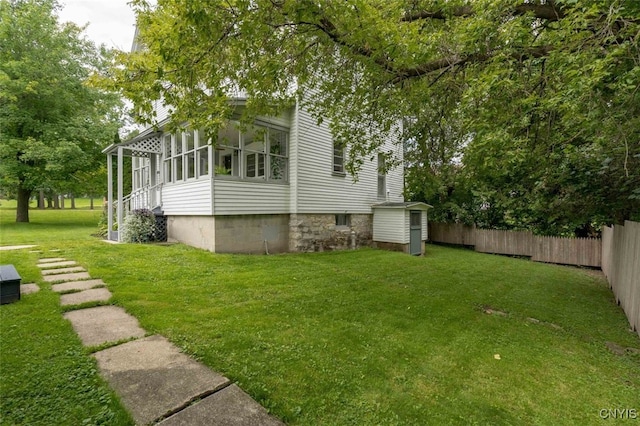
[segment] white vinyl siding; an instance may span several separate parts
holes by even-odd
[[[366,161],[358,174],[358,182],[354,182],[351,175],[335,175],[333,167],[334,158],[333,143],[329,128],[326,124],[318,126],[315,119],[303,110],[299,110],[290,134],[299,136],[297,140],[292,140],[291,145],[297,144],[296,150],[291,152],[290,163],[296,162],[297,176],[295,182],[297,188],[296,197],[296,204],[291,206],[291,213],[350,213],[371,214],[371,205],[379,203],[378,188],[377,157],[372,161]],[[403,202],[402,193],[403,189],[402,166],[389,171],[386,178],[389,195],[388,201]],[[389,143],[384,146],[385,150],[393,149],[401,156],[401,147]]]
[[[264,214],[285,214],[289,212],[289,186],[284,184],[250,181],[227,180],[217,179],[214,182],[214,214],[219,215]]]
[[[213,214],[212,207],[211,179],[207,177],[201,179],[178,183],[171,185],[165,185],[162,190],[163,210],[166,215],[209,215]]]
[[[403,209],[392,209],[379,208],[374,209],[373,224],[373,241],[386,242],[404,244],[409,243],[408,224],[408,212]]]
[[[163,104],[163,99],[159,100],[153,101],[153,117],[157,123],[159,123],[169,118],[169,107]]]

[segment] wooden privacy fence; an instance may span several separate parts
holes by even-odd
[[[534,249],[531,259],[534,261],[550,263],[596,267],[600,267],[602,259],[602,243],[600,239],[594,238],[568,238],[554,237],[534,236]]]
[[[640,334],[640,223],[636,222],[626,221],[624,226],[618,225],[603,228],[602,241],[603,250],[602,263],[602,269],[612,289],[618,303],[626,314],[632,328]]]
[[[530,231],[485,230],[460,224],[450,224],[429,222],[429,237],[431,241],[450,244],[473,246],[478,252],[531,257],[533,261],[583,266],[600,267],[602,260],[602,244],[600,239],[590,238],[567,238],[534,236]]]

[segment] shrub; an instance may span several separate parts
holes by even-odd
[[[155,227],[155,216],[152,211],[145,209],[139,209],[131,211],[127,214],[124,220],[122,233],[122,241],[130,243],[142,243],[154,241]]]

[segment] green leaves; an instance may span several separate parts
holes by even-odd
[[[551,233],[596,220],[617,221],[638,210],[637,202],[630,203],[631,188],[639,187],[640,167],[634,155],[638,152],[640,65],[638,2],[619,0],[536,2],[513,0],[442,1],[428,0],[417,2],[370,0],[333,1],[267,0],[205,1],[163,0],[155,8],[141,0],[133,3],[137,9],[140,51],[121,55],[113,72],[115,82],[134,103],[136,113],[147,122],[153,122],[151,101],[159,100],[173,107],[173,121],[214,130],[235,112],[227,97],[239,91],[249,96],[241,118],[246,125],[258,114],[276,114],[291,106],[296,98],[320,120],[329,121],[335,140],[350,147],[347,168],[352,173],[391,136],[408,142],[409,181],[429,188],[409,187],[408,194],[437,197],[442,204],[456,205],[466,218],[481,215],[489,200],[503,226],[533,227]],[[607,185],[593,180],[595,165],[607,157],[614,158],[605,174]],[[399,138],[397,123],[411,121],[412,127]],[[460,200],[454,200],[452,186],[466,189]]]
[[[92,167],[96,155],[110,142],[120,123],[120,100],[112,93],[87,85],[90,75],[104,72],[105,62],[109,60],[111,53],[103,49],[98,49],[82,36],[82,30],[73,24],[59,24],[56,14],[58,3],[53,0],[42,0],[23,2],[0,0],[0,139],[0,180],[7,190],[27,194],[44,187],[65,187],[72,173]]]

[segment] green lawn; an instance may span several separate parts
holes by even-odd
[[[430,245],[422,258],[378,250],[267,256],[218,255],[180,245],[108,245],[89,236],[95,229],[85,223],[86,217],[69,218],[67,211],[41,219],[42,226],[12,226],[1,211],[2,245],[41,241],[43,253],[1,252],[2,263],[14,263],[29,280],[38,281],[37,257],[51,255],[47,250],[61,248],[61,255],[81,262],[92,275],[107,282],[116,302],[138,318],[147,331],[164,335],[188,353],[230,378],[287,423],[305,425],[386,424],[598,424],[600,409],[630,409],[640,413],[640,354],[615,355],[607,347],[607,341],[625,347],[640,348],[640,338],[628,329],[628,323],[603,279],[583,270]],[[77,424],[74,420],[88,418],[90,423],[127,424],[119,406],[95,374],[95,366],[80,346],[47,284],[42,284],[43,291],[15,304],[0,307],[2,353],[0,395],[2,424],[20,424],[35,404],[41,415],[28,417],[28,424]],[[69,393],[72,409],[53,397],[62,391]],[[58,237],[47,238],[49,226]],[[37,396],[25,390],[38,388]]]

